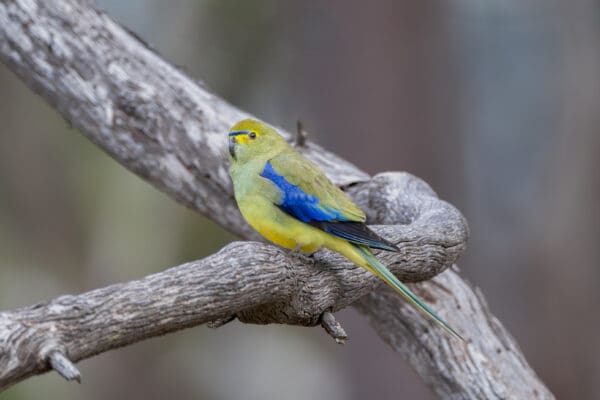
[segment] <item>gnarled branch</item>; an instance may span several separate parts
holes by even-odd
[[[447,271],[426,282],[415,284],[413,288],[469,340],[466,344],[452,340],[386,289],[373,290],[379,283],[375,278],[325,250],[316,254],[313,261],[292,258],[273,246],[254,243],[235,243],[210,257],[132,282],[112,286],[76,296],[64,296],[47,303],[0,314],[0,389],[52,366],[74,380],[79,374],[70,363],[103,351],[171,331],[211,321],[225,321],[234,316],[245,322],[314,325],[322,322],[334,330],[329,313],[354,303],[368,318],[380,335],[413,364],[428,384],[441,396],[457,398],[553,398],[529,367],[511,337],[487,310],[484,301],[453,271]],[[99,146],[122,164],[182,203],[205,214],[243,238],[258,238],[237,212],[226,170],[224,131],[247,114],[211,94],[102,13],[80,0],[0,0],[0,58],[21,78]],[[401,246],[400,254],[380,253],[382,258],[399,277],[410,282],[433,277],[452,264],[464,249],[467,232],[465,221],[454,207],[438,199],[425,183],[407,174],[382,174],[372,179],[349,163],[307,141],[298,149],[318,164],[366,210],[370,223],[386,224],[376,230]]]

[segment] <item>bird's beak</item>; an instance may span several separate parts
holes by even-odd
[[[229,151],[230,154],[233,159],[236,159],[235,148],[237,141],[235,136],[230,136],[229,139],[229,143],[228,147]]]

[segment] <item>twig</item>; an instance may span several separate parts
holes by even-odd
[[[64,378],[68,381],[74,380],[81,384],[81,375],[79,371],[71,361],[63,354],[60,352],[56,351],[49,354],[49,360],[50,366]]]
[[[299,120],[297,120],[297,124],[296,141],[295,140],[296,147],[304,147],[306,144],[308,133],[304,130],[302,122]]]
[[[346,332],[340,323],[336,320],[334,315],[330,311],[326,311],[322,314],[321,321],[321,325],[325,330],[336,342],[336,343],[344,345],[348,341],[348,336]]]

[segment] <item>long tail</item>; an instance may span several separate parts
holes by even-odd
[[[426,316],[434,321],[446,331],[456,338],[464,341],[464,339],[452,328],[415,294],[405,285],[401,282],[374,256],[369,248],[361,245],[353,245],[366,260],[372,269],[367,268],[394,289],[408,301],[412,305]]]

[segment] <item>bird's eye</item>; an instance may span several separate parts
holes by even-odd
[[[257,136],[255,132],[250,132],[248,136],[249,136],[249,138],[254,140],[255,138],[256,140],[256,136]]]

